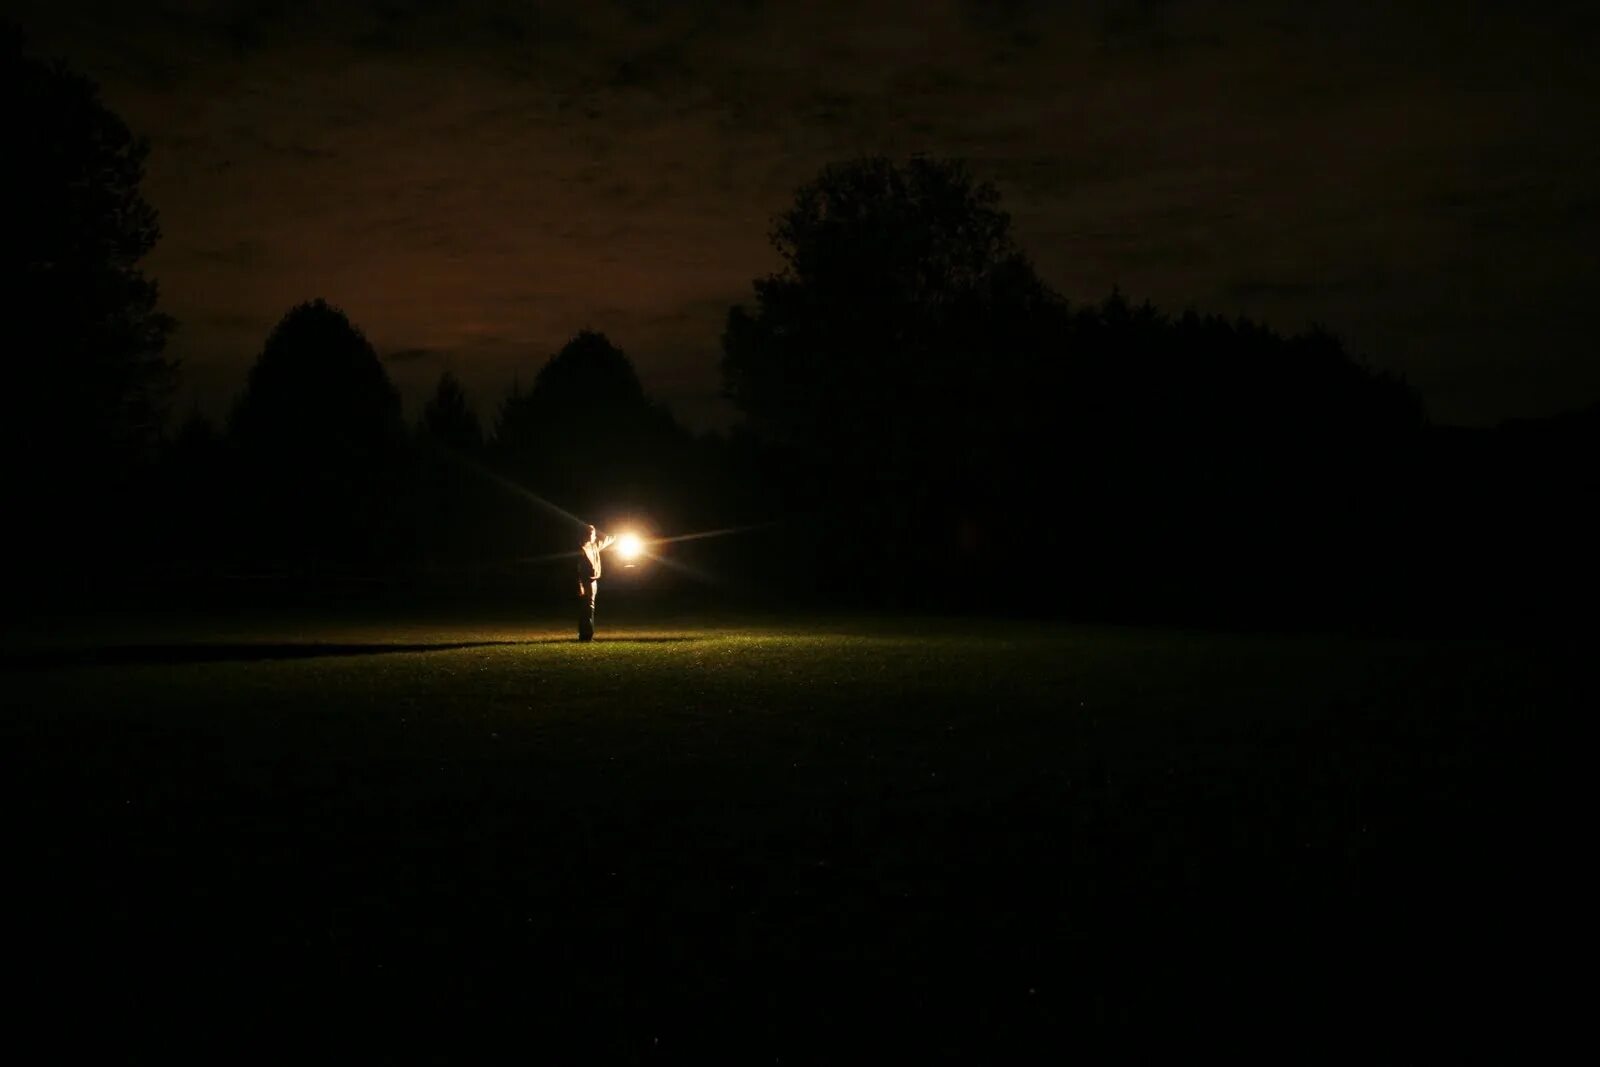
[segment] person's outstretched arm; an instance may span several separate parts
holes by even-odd
[[[598,548],[603,550],[611,546],[617,539],[616,535],[610,534],[601,535]]]

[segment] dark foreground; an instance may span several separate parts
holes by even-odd
[[[1286,1059],[1414,1060],[1499,1039],[1536,1043],[1564,1003],[1551,948],[1578,952],[1576,847],[1549,768],[1593,691],[1580,645],[1228,635],[860,618],[839,622],[602,626],[600,642],[580,647],[561,624],[262,624],[22,633],[6,648],[4,743],[14,765],[10,844],[17,1016],[58,1043],[224,1062],[277,1043],[322,1049],[330,1034],[370,1059],[397,1053],[459,1060],[490,1044],[531,1062],[647,1062],[718,1057],[754,1064],[912,1057],[973,1062],[1172,1043]]]

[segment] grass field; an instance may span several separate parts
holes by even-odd
[[[383,1018],[391,1040],[442,1014],[524,1034],[526,1055],[577,1038],[584,1050],[559,1062],[641,1062],[718,1053],[743,1062],[842,1062],[874,1043],[904,1055],[984,1062],[1027,1048],[1079,1048],[1089,1035],[1207,1035],[1210,1042],[1274,1040],[1291,1061],[1361,1041],[1405,1059],[1484,1011],[1505,1013],[1532,993],[1539,939],[1560,933],[1550,846],[1561,822],[1546,800],[1548,756],[1590,694],[1585,649],[1573,645],[1261,636],[916,619],[601,621],[601,641],[579,646],[562,620],[110,624],[12,635],[6,654],[4,744],[16,763],[12,886],[21,890],[17,944],[41,1011],[129,1020],[143,1038],[176,1039],[202,1019],[233,1018],[239,1035],[313,1019]]]

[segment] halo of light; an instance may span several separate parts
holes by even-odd
[[[643,553],[644,545],[640,537],[635,533],[630,532],[619,535],[616,544],[616,550],[620,558],[624,560],[635,560]]]

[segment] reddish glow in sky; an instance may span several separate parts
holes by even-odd
[[[294,303],[320,295],[343,307],[374,342],[413,406],[445,367],[455,370],[486,414],[516,375],[524,381],[578,328],[600,328],[631,355],[647,388],[694,426],[726,422],[715,373],[722,317],[757,275],[777,268],[765,232],[795,186],[831,160],[872,153],[962,155],[996,185],[1043,277],[1071,299],[1096,300],[1115,285],[1167,308],[1250,314],[1290,331],[1321,320],[1381,366],[1408,373],[1438,420],[1479,422],[1569,408],[1600,397],[1600,364],[1588,318],[1600,259],[1600,150],[1596,19],[1584,4],[1169,0],[816,2],[440,3],[25,3],[17,16],[38,51],[60,56],[101,83],[107,101],[154,144],[146,193],[162,212],[164,239],[148,264],[182,330],[174,342],[189,397],[221,413],[270,327]]]

